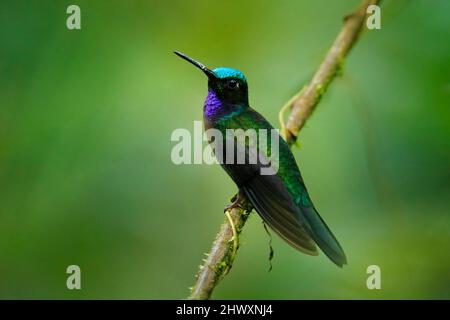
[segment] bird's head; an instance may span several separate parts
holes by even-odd
[[[208,78],[208,89],[213,91],[222,102],[232,104],[243,104],[248,105],[248,90],[247,81],[243,73],[238,70],[230,68],[221,67],[211,70],[201,63],[176,50],[175,54],[194,65],[206,74]]]

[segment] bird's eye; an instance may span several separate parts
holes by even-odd
[[[233,79],[231,80],[229,80],[227,84],[228,88],[233,89],[233,90],[239,88],[239,85],[237,81]]]

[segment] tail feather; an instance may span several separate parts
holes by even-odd
[[[348,263],[347,262],[346,256],[341,246],[335,237],[317,211],[313,206],[309,207],[300,207],[300,211],[306,219],[309,225],[309,232],[311,236],[325,254],[331,260],[340,267]]]

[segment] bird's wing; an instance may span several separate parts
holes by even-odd
[[[241,187],[241,189],[249,200],[255,209],[266,223],[282,238],[289,244],[301,252],[311,255],[319,255],[315,243],[299,222],[296,220],[294,213],[297,209],[289,193],[279,177],[276,175],[257,175]]]
[[[267,224],[277,233],[292,246],[302,252],[312,255],[318,255],[316,243],[332,261],[339,266],[346,264],[346,257],[340,245],[313,205],[306,188],[297,165],[289,147],[282,138],[277,135],[279,140],[279,166],[277,174],[271,175],[261,175],[262,164],[223,164],[224,168],[245,194],[253,206]],[[231,127],[245,129],[273,129],[267,120],[251,108],[248,115],[236,116]],[[241,152],[248,153],[247,145],[237,145],[237,153]],[[264,153],[258,147],[259,157],[264,157]]]
[[[318,254],[315,244],[317,244],[326,255],[337,265],[341,267],[347,263],[345,253],[337,240],[312,204],[308,205],[304,205],[296,202],[286,187],[281,178],[277,175],[255,175],[252,179],[248,180],[241,188],[256,210],[267,224],[292,246],[302,252],[312,255]],[[307,197],[306,188],[304,191]]]
[[[271,141],[267,141],[268,145],[265,151],[261,151],[261,148],[249,148],[247,139],[246,141],[233,140],[234,155],[232,163],[227,163],[225,156],[216,154],[222,166],[247,197],[255,209],[269,227],[293,247],[304,253],[317,256],[318,252],[315,243],[311,237],[296,217],[295,213],[298,209],[291,195],[279,175],[275,174],[269,175],[261,175],[261,168],[267,168],[268,159],[267,150],[270,149]],[[223,124],[224,128],[237,128],[245,130],[252,129],[273,129],[267,121],[261,117],[263,121],[261,121],[255,111],[248,114],[241,114],[240,117],[234,117]],[[250,164],[248,161],[250,154],[258,153],[258,163]],[[243,164],[237,164],[237,155],[244,154],[247,161]],[[224,134],[224,146],[230,142],[230,137]],[[276,139],[283,140],[276,133]],[[255,116],[259,118],[252,118]]]

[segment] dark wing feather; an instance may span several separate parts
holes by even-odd
[[[302,252],[311,255],[318,255],[318,251],[314,242],[305,230],[296,219],[293,213],[298,210],[293,202],[291,197],[281,180],[277,175],[257,175],[240,188],[241,189],[265,222],[282,238],[293,247]]]
[[[332,261],[339,266],[346,264],[346,257],[340,245],[314,207],[310,200],[297,165],[289,147],[282,138],[278,136],[280,151],[280,169],[276,175],[261,175],[261,167],[267,167],[261,164],[227,164],[222,162],[223,167],[247,197],[253,206],[267,224],[289,244],[300,251],[312,255],[318,255],[316,243]],[[271,125],[258,113],[251,108],[237,117],[233,117],[223,121],[222,128],[261,129],[272,129]],[[235,154],[244,153],[248,155],[249,151],[246,146],[237,144],[235,148]]]

